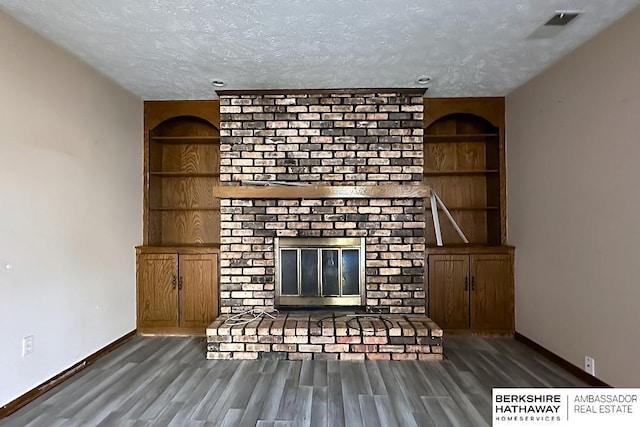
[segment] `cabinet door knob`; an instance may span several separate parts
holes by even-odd
[[[465,291],[468,291],[469,285],[469,278],[467,275],[465,278]]]
[[[172,277],[172,281],[171,281],[173,289],[176,289],[176,276],[175,273]]]
[[[475,277],[472,276],[471,281],[471,287],[472,291],[475,291]]]
[[[178,289],[181,290],[183,286],[183,280],[182,276],[180,276],[178,282]]]

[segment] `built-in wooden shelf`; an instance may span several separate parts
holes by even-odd
[[[213,196],[218,198],[237,199],[312,199],[335,198],[424,198],[429,197],[430,187],[426,185],[377,185],[373,186],[219,186],[213,187]]]
[[[426,177],[448,175],[448,176],[463,175],[476,175],[495,174],[500,172],[497,170],[491,169],[489,170],[457,170],[435,171],[426,171],[422,174]]]
[[[220,173],[188,172],[150,172],[150,175],[154,176],[167,177],[218,177]]]
[[[169,144],[206,144],[217,143],[220,141],[220,137],[216,136],[152,136],[150,139],[153,141]]]
[[[141,253],[159,253],[163,254],[172,252],[184,254],[199,254],[204,253],[219,252],[219,243],[213,242],[198,244],[174,244],[170,243],[159,245],[151,245],[137,246],[136,249]]]
[[[424,135],[424,142],[431,143],[440,143],[463,142],[480,141],[484,142],[493,141],[498,142],[499,138],[499,134],[490,133],[485,134],[462,134],[440,135]]]

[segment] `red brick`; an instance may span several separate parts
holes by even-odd
[[[284,343],[287,344],[305,344],[309,343],[309,337],[307,336],[285,336],[284,339]]]
[[[228,351],[226,352],[233,351],[244,351],[245,347],[245,345],[241,343],[221,343],[220,346],[220,351]]]
[[[234,352],[233,355],[233,359],[242,360],[253,360],[258,358],[258,353],[256,352]]]
[[[298,348],[299,352],[312,352],[316,353],[322,351],[322,345],[301,344],[300,344]]]
[[[336,337],[330,336],[311,336],[310,339],[310,343],[313,344],[332,344],[336,342]]]
[[[407,345],[406,347],[406,351],[408,352],[427,353],[431,353],[431,347],[427,345]]]
[[[271,345],[267,344],[247,344],[245,349],[249,352],[267,352],[271,350]]]
[[[273,351],[282,352],[294,352],[298,349],[296,344],[273,344],[272,349],[273,347]]]
[[[340,344],[360,344],[361,342],[361,338],[358,334],[353,336],[340,336],[336,337],[336,342]]]
[[[350,346],[351,352],[361,353],[374,352],[378,351],[377,350],[377,345],[369,345],[357,344],[353,344]]]
[[[258,336],[256,335],[243,335],[239,336],[233,336],[233,342],[238,343],[257,343],[258,341]]]
[[[324,347],[324,351],[327,352],[331,353],[340,352],[344,353],[349,351],[349,345],[347,344],[326,344]]]
[[[283,343],[283,336],[274,336],[268,335],[266,336],[259,336],[258,338],[258,342],[260,343],[273,344]]]
[[[389,339],[385,336],[364,336],[363,339],[363,343],[366,344],[387,344]]]
[[[364,360],[365,358],[365,353],[341,353],[340,356],[340,360]]]
[[[379,351],[381,352],[398,353],[404,353],[405,350],[404,345],[380,345],[379,347]]]
[[[416,360],[418,355],[415,353],[392,353],[392,359],[395,360]]]

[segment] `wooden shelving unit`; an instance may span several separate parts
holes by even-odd
[[[514,327],[513,298],[513,260],[515,248],[507,245],[506,226],[505,143],[504,98],[441,98],[425,100],[424,171],[424,184],[432,187],[445,203],[471,244],[464,244],[448,221],[440,219],[444,247],[435,247],[435,236],[432,215],[428,205],[426,210],[427,282],[427,314],[449,333],[513,334]]]
[[[148,196],[149,204],[148,244],[153,245],[173,245],[188,244],[215,245],[219,243],[219,202],[211,193],[211,188],[219,185],[219,134],[217,128],[205,120],[195,117],[178,116],[164,121],[149,131],[149,160],[148,164],[149,186]]]
[[[454,217],[471,243],[483,245],[499,245],[503,242],[502,221],[501,175],[502,171],[501,154],[501,128],[496,126],[480,115],[456,112],[439,117],[426,124],[424,140],[424,183],[432,187],[450,209]],[[449,223],[441,221],[443,241],[450,244],[461,243],[460,238]],[[435,236],[433,232],[433,220],[430,210],[427,214],[427,244],[435,244]]]
[[[220,239],[220,201],[212,195],[211,188],[219,185],[219,104],[215,101],[145,101],[144,228],[143,245],[136,248],[137,258],[137,328],[141,333],[174,334],[204,334],[206,328],[218,315],[219,298],[218,285],[218,247]]]

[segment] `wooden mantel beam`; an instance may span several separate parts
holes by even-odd
[[[222,199],[314,199],[337,198],[353,199],[360,198],[429,198],[430,186],[419,184],[421,185],[382,185],[360,186],[219,186],[213,187],[213,196]]]

